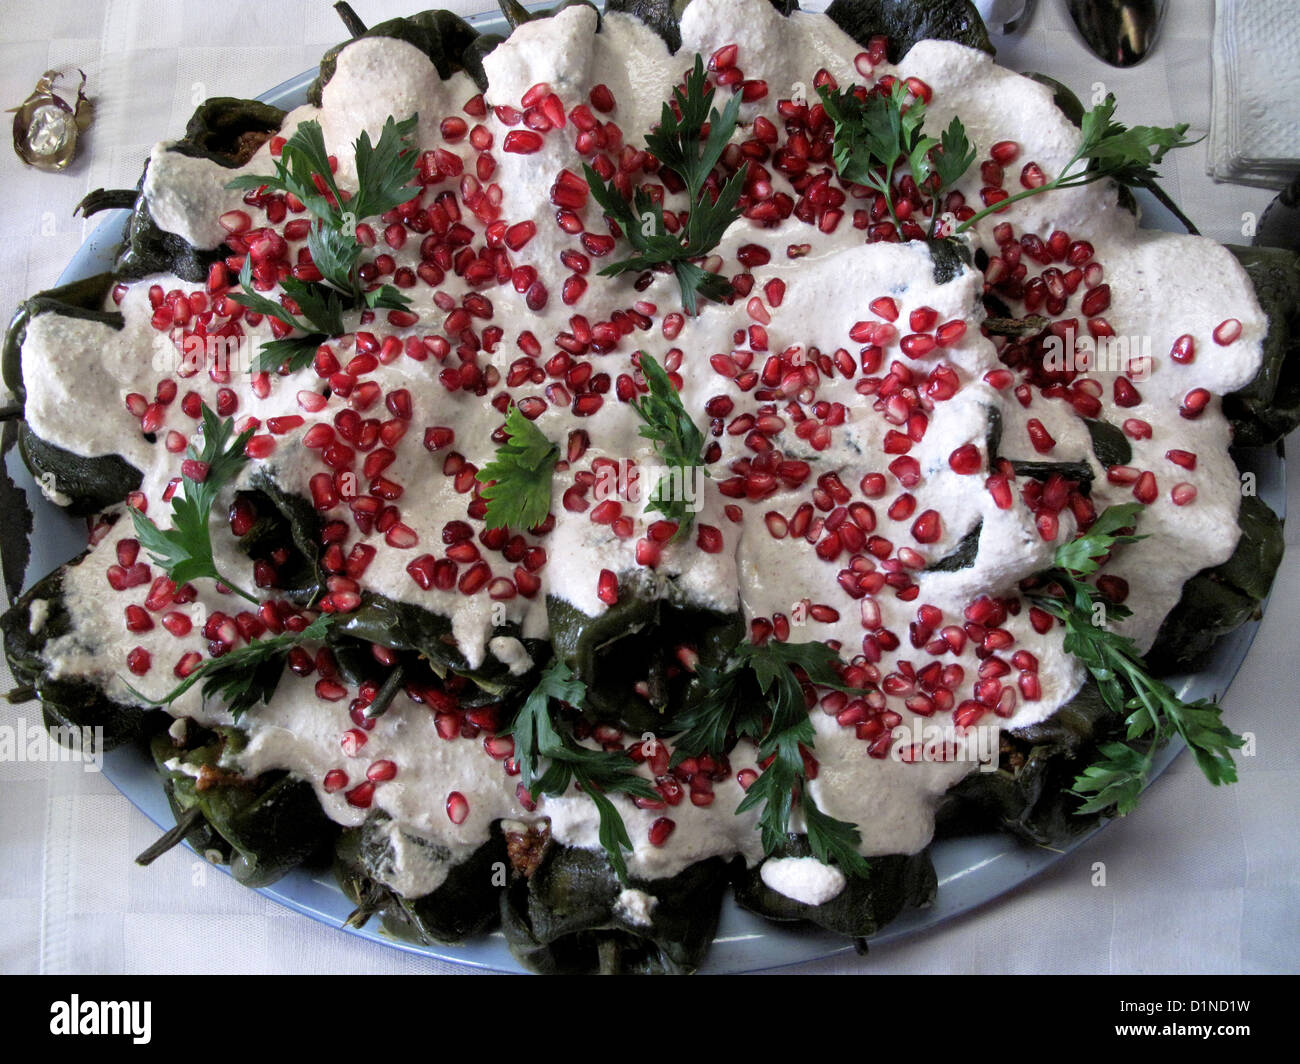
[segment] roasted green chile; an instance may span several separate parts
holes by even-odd
[[[697,970],[713,939],[728,878],[728,864],[718,857],[694,863],[673,878],[647,881],[634,879],[624,888],[602,854],[551,843],[530,875],[516,874],[501,897],[501,925],[515,959],[538,973],[683,974]],[[646,920],[619,902],[625,888],[640,891],[654,899]]]
[[[76,630],[64,601],[63,582],[66,571],[79,565],[86,557],[84,553],[35,583],[0,617],[0,630],[3,634],[5,654],[16,682],[40,700],[46,727],[102,728],[104,749],[112,749],[142,735],[147,711],[136,705],[125,704],[111,699],[99,685],[89,679],[56,675],[43,653],[50,641],[71,635],[82,653],[95,654],[97,646],[95,633]],[[33,604],[43,601],[44,621],[33,625]]]
[[[23,422],[18,426],[18,449],[33,477],[52,494],[67,499],[66,508],[75,515],[94,513],[119,502],[129,493],[139,487],[143,473],[116,454],[84,458],[40,438]],[[21,404],[27,398],[22,376],[22,348],[31,320],[50,312],[67,317],[99,322],[119,331],[125,325],[121,312],[102,310],[116,278],[106,273],[41,292],[20,304],[6,330],[0,364],[5,382]]]
[[[1256,616],[1269,592],[1285,548],[1282,522],[1267,504],[1254,495],[1243,496],[1238,515],[1240,536],[1232,557],[1220,565],[1202,570],[1185,583],[1178,603],[1165,619],[1147,658],[1152,666],[1166,672],[1201,669],[1216,640]]]
[[[243,747],[244,735],[236,728],[220,728],[210,731],[191,725],[187,730],[195,737],[177,745],[167,734],[156,737],[150,749],[165,780],[170,802],[181,818],[196,807],[207,827],[227,845],[214,847],[227,856],[232,876],[243,885],[254,887],[268,886],[330,844],[339,829],[323,813],[310,784],[283,772],[268,772],[252,778],[243,777],[233,765],[233,756]],[[202,843],[205,837],[201,828],[194,838]]]
[[[412,16],[387,20],[369,28],[327,51],[321,60],[319,74],[308,90],[309,100],[320,107],[323,89],[333,77],[339,54],[356,40],[363,38],[385,37],[403,41],[418,49],[432,61],[444,81],[457,71],[465,71],[472,76],[481,89],[486,88],[486,78],[482,70],[482,58],[491,49],[474,48],[479,33],[461,18],[448,10],[427,10]]]
[[[890,62],[897,63],[917,41],[925,39],[948,40],[993,54],[994,50],[982,20],[974,5],[964,0],[834,0],[826,10],[826,15],[851,37],[865,47],[873,36],[884,35],[889,38],[887,56]]]
[[[1033,845],[1063,847],[1098,824],[1098,815],[1077,816],[1078,800],[1068,793],[1076,776],[1093,760],[1099,743],[1123,738],[1123,724],[1105,704],[1094,681],[1089,678],[1074,698],[1049,719],[1017,732],[1004,734],[997,771],[977,771],[963,778],[946,793],[936,814],[936,838],[1002,829]]]
[[[455,863],[447,850],[407,834],[404,841],[406,846],[426,848],[430,863],[446,866],[445,879],[434,891],[417,897],[404,897],[384,884],[392,878],[395,860],[391,835],[391,822],[381,815],[369,819],[359,828],[343,831],[336,846],[335,873],[346,894],[358,905],[349,923],[360,927],[373,916],[380,917],[385,932],[410,941],[429,945],[454,944],[491,930],[499,920],[499,897],[505,884],[506,847],[499,823],[493,825],[489,839],[469,856]]]
[[[693,608],[676,600],[670,588],[628,585],[621,588],[618,603],[599,616],[591,617],[563,599],[548,597],[547,612],[553,651],[588,688],[584,712],[596,719],[615,723],[636,733],[660,732],[686,700],[690,677],[682,672],[675,656],[677,646],[693,646],[702,665],[720,668],[745,631],[740,614]],[[648,697],[635,691],[637,683],[645,683]]]
[[[1250,278],[1261,306],[1268,316],[1269,326],[1263,345],[1263,364],[1257,377],[1244,388],[1224,398],[1223,408],[1233,427],[1233,442],[1239,446],[1259,446],[1276,442],[1300,425],[1300,255],[1287,249],[1229,245],[1229,249],[1236,257]]]
[[[848,877],[842,892],[820,905],[802,903],[773,890],[762,881],[761,864],[747,869],[740,862],[733,881],[736,899],[742,908],[775,922],[807,922],[856,939],[868,938],[906,909],[922,907],[933,901],[937,887],[936,873],[926,852],[915,855],[893,855],[869,858],[869,875]],[[806,836],[790,833],[784,846],[773,853],[770,858],[800,858],[813,856]]]

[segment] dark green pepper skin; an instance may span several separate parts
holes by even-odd
[[[261,101],[226,97],[210,98],[198,106],[187,124],[185,136],[168,149],[190,157],[207,159],[227,168],[236,168],[246,162],[265,141],[280,130],[286,111]]]
[[[440,679],[454,674],[471,680],[480,687],[484,701],[493,701],[528,685],[528,676],[513,676],[506,665],[489,656],[478,669],[471,668],[455,641],[450,619],[409,603],[398,602],[369,592],[363,592],[361,606],[342,620],[336,630],[342,634],[399,650],[416,651],[426,659],[429,666]],[[546,645],[534,639],[521,640],[535,662],[546,657]],[[493,634],[520,638],[521,632],[517,625],[506,625],[494,630]],[[468,706],[473,695],[461,698],[461,705]]]
[[[920,907],[933,901],[937,886],[936,874],[927,854],[923,852],[914,856],[896,855],[869,858],[869,874],[862,877],[847,877],[846,885],[838,896],[820,905],[809,905],[784,896],[773,890],[762,881],[759,864],[751,869],[740,866],[734,878],[735,897],[742,908],[775,922],[808,922],[834,932],[856,938],[867,938],[898,916],[904,909]],[[786,844],[771,855],[776,858],[814,856],[805,835],[789,834]]]
[[[169,146],[169,150],[191,157],[207,159],[225,167],[234,168],[244,163],[262,143],[280,128],[285,112],[259,101],[221,97],[209,99],[198,107],[188,123],[185,136]],[[209,251],[195,248],[179,236],[164,231],[154,222],[145,197],[139,196],[130,220],[127,237],[115,266],[118,279],[133,280],[155,273],[170,272],[191,283],[200,283],[206,280],[211,265],[225,257],[221,248]],[[137,189],[143,189],[143,173]]]
[[[377,830],[386,821],[374,816],[359,828],[346,830],[340,835],[336,848],[335,873],[346,894],[361,907],[354,922],[360,925],[373,914],[381,915],[384,931],[409,941],[430,945],[453,945],[491,930],[499,922],[500,896],[505,884],[508,861],[505,840],[498,823],[493,825],[489,839],[465,859],[452,866],[443,884],[431,893],[414,898],[404,898],[382,884],[377,875],[391,855],[388,840]]]
[[[33,516],[26,492],[13,481],[3,460],[18,438],[20,425],[9,422],[0,427],[0,512],[5,515],[0,527],[0,567],[6,602],[12,602],[21,592],[31,553],[30,539],[33,528]]]
[[[183,746],[178,746],[164,730],[149,741],[149,751],[161,780],[162,786],[174,819],[179,823],[189,808],[177,793],[173,774],[165,768],[165,762],[183,751]],[[212,827],[201,815],[182,839],[195,851],[216,864],[229,865],[233,848]]]
[[[516,875],[501,898],[501,925],[514,957],[527,968],[541,974],[685,974],[697,970],[713,939],[728,878],[728,863],[717,857],[691,865],[673,878],[647,881],[632,879],[628,885],[656,897],[649,927],[632,923],[617,911],[617,899],[623,887],[602,853],[550,844],[531,876]]]
[[[475,53],[472,64],[465,63],[466,52],[480,35],[475,29],[458,16],[446,10],[427,10],[412,16],[387,20],[367,29],[364,33],[340,44],[326,52],[321,61],[319,75],[309,88],[308,95],[311,103],[320,107],[323,89],[333,77],[339,55],[350,43],[363,37],[386,37],[404,41],[420,50],[434,63],[440,77],[445,80],[458,70],[463,70],[475,77],[482,76],[482,53]],[[479,85],[480,90],[486,88],[485,78]]]
[[[606,12],[633,15],[664,40],[670,52],[675,54],[681,48],[680,17],[689,0],[606,0]]]
[[[963,778],[946,793],[936,814],[936,837],[948,837],[1002,829],[1033,845],[1061,847],[1096,826],[1099,816],[1076,814],[1080,801],[1067,793],[1077,775],[1094,759],[1098,744],[1123,737],[1123,722],[1105,704],[1094,681],[1089,678],[1074,698],[1045,721],[1002,737],[1003,748],[998,769],[992,772],[977,771]]]
[[[119,502],[138,488],[142,480],[142,473],[118,455],[108,455],[86,458],[42,440],[24,424],[19,428],[18,447],[25,464],[37,481],[51,475],[58,491],[72,501],[65,508],[71,515],[80,516],[94,514]]]
[[[71,500],[66,509],[74,515],[91,514],[119,502],[130,492],[139,488],[143,473],[117,455],[82,457],[41,439],[24,423],[20,423],[17,437],[19,452],[36,480],[52,475],[56,489]],[[99,275],[42,292],[24,301],[15,313],[6,330],[0,364],[6,384],[21,403],[26,396],[22,376],[22,347],[30,321],[43,314],[54,313],[74,318],[99,322],[119,330],[125,325],[121,313],[101,309],[117,278],[110,274]]]
[[[1256,615],[1268,594],[1284,552],[1283,523],[1268,505],[1256,496],[1243,496],[1238,515],[1240,538],[1232,556],[1225,563],[1201,571],[1184,584],[1181,599],[1165,619],[1146,660],[1160,672],[1196,671],[1203,667],[1215,641]]]
[[[279,567],[283,588],[289,598],[303,606],[313,606],[321,594],[326,575],[320,567],[320,519],[313,505],[306,499],[284,489],[265,466],[258,466],[253,471],[249,481],[259,513],[268,515],[265,522],[260,522],[241,543],[241,549],[251,556],[257,554],[259,546],[271,549],[285,545],[286,540],[292,542],[294,565]]]
[[[932,275],[935,283],[941,285],[949,283],[961,275],[964,269],[972,265],[972,258],[969,249],[959,241],[953,238],[944,238],[925,241],[932,258]]]
[[[498,5],[512,30],[526,22],[536,21],[552,17],[569,8],[577,6],[588,7],[597,14],[597,33],[601,26],[601,11],[589,0],[563,0],[555,6],[547,10],[531,12],[516,0],[498,0]]]
[[[890,62],[897,63],[918,40],[931,39],[953,41],[994,55],[994,50],[982,20],[974,5],[963,0],[835,0],[824,12],[845,32],[865,48],[872,36],[885,34],[889,39],[887,55]]]
[[[66,570],[79,564],[87,556],[83,554],[35,583],[0,618],[7,659],[17,684],[31,686],[40,700],[46,727],[103,728],[104,749],[110,749],[134,740],[143,734],[147,711],[138,706],[125,704],[110,699],[101,688],[88,680],[72,677],[53,678],[43,654],[48,641],[72,633],[72,620],[63,603],[62,581]],[[45,622],[36,634],[30,632],[30,606],[35,599],[43,599],[49,604]],[[92,642],[93,636],[77,632],[80,639]]]
[[[612,722],[637,733],[662,731],[686,697],[669,682],[666,667],[677,645],[694,644],[702,665],[720,668],[745,631],[739,613],[731,614],[680,606],[662,596],[655,587],[620,587],[619,602],[598,616],[590,617],[563,599],[548,596],[547,611],[553,653],[588,687],[584,710],[594,719]],[[659,698],[644,699],[632,689],[642,679],[654,685],[661,678]]]
[[[1276,442],[1300,425],[1300,257],[1293,251],[1278,248],[1229,246],[1228,250],[1234,254],[1250,278],[1261,306],[1268,316],[1269,328],[1263,343],[1263,363],[1257,377],[1244,388],[1223,398],[1223,410],[1233,426],[1235,446],[1259,446]]]
[[[222,250],[206,251],[195,248],[179,236],[162,230],[153,219],[146,198],[139,196],[129,222],[126,239],[115,265],[117,276],[126,281],[136,280],[157,273],[172,273],[188,282],[197,284],[206,280],[211,265],[225,256]]]
[[[337,826],[327,819],[310,784],[283,772],[267,772],[253,779],[220,777],[204,786],[190,774],[160,766],[160,771],[171,788],[172,806],[184,812],[197,804],[207,825],[229,845],[229,862],[232,875],[241,884],[252,887],[267,886],[327,847],[337,834]],[[223,753],[242,744],[242,733],[230,728],[221,728],[212,739],[212,733],[199,731],[204,745],[181,751],[173,750],[168,756],[181,756],[188,764],[218,768]]]
[[[607,0],[604,10],[634,16],[663,39],[671,53],[677,53],[681,47],[680,18],[690,0]],[[769,0],[773,7],[786,17],[798,9],[798,0]],[[567,0],[551,13],[577,2],[585,2],[585,0]]]
[[[978,553],[982,526],[982,522],[962,538],[949,554],[929,564],[925,569],[932,572],[951,572],[971,567]]]
[[[1130,442],[1121,429],[1106,421],[1099,419],[1086,419],[1085,423],[1090,435],[1094,454],[1099,464],[1105,469],[1115,465],[1127,465],[1132,459],[1132,448]]]

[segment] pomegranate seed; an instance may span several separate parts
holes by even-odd
[[[1156,500],[1158,493],[1156,478],[1150,471],[1144,471],[1138,478],[1133,489],[1133,495],[1141,502],[1148,505]]]
[[[648,840],[652,846],[660,847],[664,845],[675,829],[676,825],[675,821],[666,817],[659,817],[651,825],[648,832]]]
[[[366,781],[353,788],[345,793],[345,799],[349,805],[359,808],[369,808],[373,800],[375,786],[373,782]]]
[[[446,801],[446,810],[448,818],[453,824],[460,825],[465,821],[469,813],[469,802],[462,793],[457,791],[453,791],[448,794]]]
[[[507,133],[502,144],[503,150],[509,153],[520,154],[534,154],[543,147],[543,138],[537,133],[531,130],[524,130],[514,129]]]
[[[979,449],[973,444],[966,444],[952,451],[949,457],[949,466],[956,472],[963,475],[967,475],[979,472],[982,468],[983,462]]]
[[[998,141],[990,148],[990,155],[995,162],[1004,165],[1014,162],[1018,158],[1020,151],[1020,146],[1016,141]]]
[[[1191,390],[1184,396],[1179,412],[1182,417],[1189,420],[1199,418],[1212,398],[1211,393],[1203,387]]]
[[[391,760],[384,759],[376,761],[368,768],[366,773],[367,779],[373,782],[383,782],[393,779],[397,774],[397,765]]]
[[[598,577],[597,586],[597,596],[604,603],[611,606],[616,605],[619,599],[618,578],[612,571],[607,569],[602,569]]]
[[[1239,320],[1232,318],[1223,321],[1215,328],[1212,334],[1215,343],[1224,346],[1233,343],[1240,337],[1242,330],[1242,325]]]

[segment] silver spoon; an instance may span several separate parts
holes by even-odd
[[[1066,0],[1069,13],[1088,47],[1105,62],[1116,67],[1131,67],[1143,61],[1155,45],[1167,7],[1167,0]]]

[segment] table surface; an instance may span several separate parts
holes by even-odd
[[[1300,928],[1293,916],[1300,885],[1300,715],[1295,650],[1300,621],[1300,534],[1294,521],[1286,534],[1289,553],[1255,643],[1225,702],[1225,715],[1236,730],[1255,733],[1256,755],[1241,760],[1241,782],[1213,792],[1186,756],[1155,783],[1136,813],[1112,826],[1039,878],[965,916],[904,943],[799,966],[798,973],[991,972],[1041,973],[1284,972],[1300,971]],[[104,779],[73,764],[2,762],[0,774],[0,972],[96,972],[431,973],[469,970],[364,942],[290,912],[208,868],[189,851],[176,849],[145,870],[129,860],[154,839],[157,830]],[[77,162],[63,175],[28,170],[7,150],[0,165],[7,239],[0,241],[0,311],[53,282],[88,232],[71,210],[90,188],[133,187],[153,142],[179,133],[196,103],[211,95],[253,95],[316,64],[322,51],[344,35],[327,0],[227,0],[214,20],[212,5],[180,0],[7,0],[0,30],[0,100],[16,105],[45,69],[85,70],[98,115]],[[1041,0],[1025,34],[996,41],[1001,62],[1016,69],[1049,71],[1085,99],[1112,90],[1120,100],[1120,119],[1151,124],[1190,123],[1193,135],[1205,132],[1209,122],[1212,0],[1173,3],[1158,48],[1145,63],[1126,72],[1107,67],[1085,50],[1058,0]],[[1209,237],[1238,243],[1273,194],[1208,179],[1204,143],[1168,158],[1163,184]],[[353,5],[370,24],[425,5],[408,0],[360,0]],[[34,705],[0,710],[0,724],[37,718]],[[440,0],[463,14],[484,7],[487,0]],[[1300,475],[1291,474],[1289,511],[1300,515]],[[294,43],[279,43],[292,26]]]

